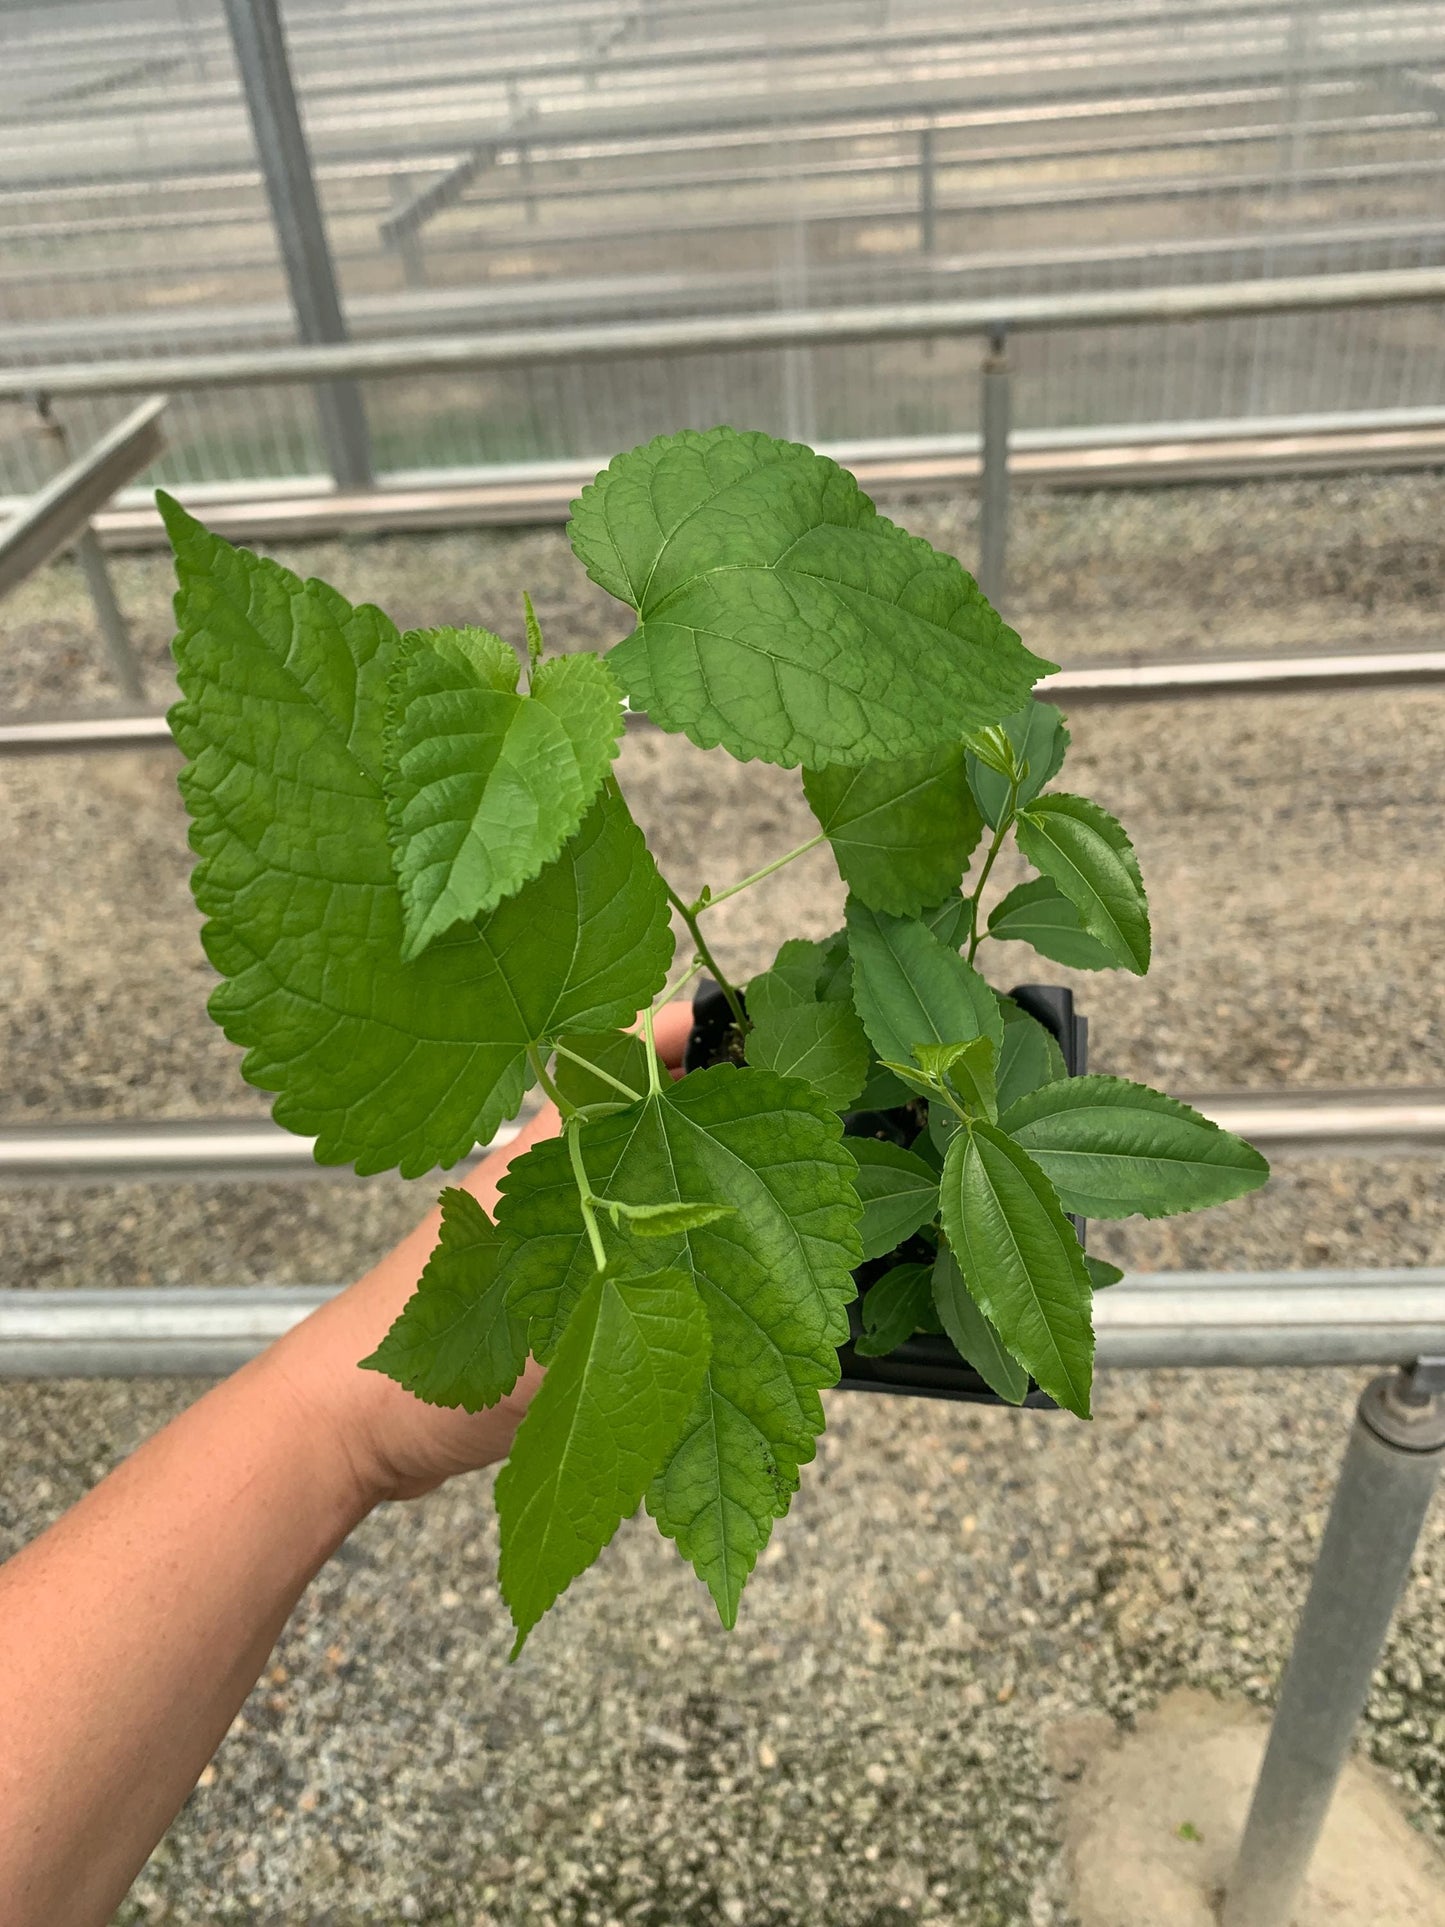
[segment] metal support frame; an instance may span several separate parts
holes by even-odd
[[[1360,1401],[1307,1598],[1280,1691],[1278,1705],[1222,1916],[1223,1927],[1288,1927],[1386,1640],[1445,1456],[1445,1358],[1431,1358],[1370,1383]]]
[[[392,240],[383,232],[383,245],[394,245],[402,266],[403,279],[408,289],[425,287],[427,279],[425,257],[419,232],[413,225],[399,225]],[[410,178],[406,173],[397,173],[390,179],[394,215],[401,216],[408,212],[413,200]]]
[[[105,555],[89,518],[119,490],[150,466],[166,444],[161,421],[167,397],[153,397],[131,413],[80,459],[70,462],[66,430],[43,396],[37,397],[38,431],[53,451],[51,466],[58,470],[50,484],[28,502],[0,534],[0,597],[7,593],[57,553],[71,547],[84,574],[114,674],[128,700],[138,704],[146,700],[144,681],[114,588]]]
[[[330,249],[291,76],[277,0],[223,0],[301,340],[309,344],[343,344],[348,339]],[[374,479],[370,441],[361,389],[353,379],[319,381],[314,394],[332,475],[339,489],[363,488]]]
[[[935,129],[930,125],[920,129],[918,166],[919,176],[919,248],[924,255],[934,254],[936,246],[936,192]]]
[[[496,161],[497,143],[487,142],[474,147],[442,175],[413,193],[409,189],[409,177],[403,173],[392,177],[393,209],[379,221],[378,230],[383,247],[400,253],[408,286],[424,285],[426,279],[420,231],[436,215],[457,202],[476,178]]]
[[[982,460],[978,581],[985,595],[998,608],[1005,594],[1009,503],[1009,448],[1011,401],[1006,331],[999,329],[991,332],[981,371],[981,410]]]
[[[1094,1300],[1098,1365],[1103,1369],[1188,1369],[1217,1366],[1305,1368],[1326,1365],[1388,1365],[1417,1357],[1424,1346],[1445,1346],[1445,1268],[1381,1271],[1131,1274]],[[136,1376],[224,1372],[238,1366],[341,1287],[329,1285],[0,1290],[0,1377]]]
[[[1038,690],[1064,706],[1170,701],[1194,698],[1388,690],[1445,685],[1445,648],[1423,650],[1347,652],[1299,655],[1283,650],[1257,658],[1204,658],[1087,667],[1042,678]],[[0,756],[170,747],[172,740],[165,716],[84,717],[0,722]],[[629,728],[647,727],[648,719],[642,712],[630,712]]]

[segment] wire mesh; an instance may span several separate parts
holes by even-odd
[[[288,46],[348,325],[357,337],[866,302],[1216,281],[1445,262],[1445,0],[1184,0],[1053,0],[959,10],[932,0],[620,0],[347,0],[286,0]],[[297,328],[220,0],[38,0],[0,12],[0,334],[12,366],[291,341]],[[926,342],[369,384],[365,400],[382,473],[593,455],[684,424],[726,419],[822,440],[894,439],[975,429],[977,345]],[[1445,399],[1441,336],[1431,313],[1360,311],[1043,336],[1018,344],[1014,416],[1021,426],[1087,428],[1430,405]],[[323,473],[326,457],[310,394],[282,388],[178,397],[160,480],[247,484]],[[37,487],[43,462],[23,407],[0,410],[0,494]],[[64,411],[77,446],[101,433],[124,405],[77,402]]]

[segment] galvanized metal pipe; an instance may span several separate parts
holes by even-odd
[[[1288,1667],[1241,1847],[1223,1907],[1223,1927],[1289,1927],[1385,1641],[1445,1457],[1445,1398],[1434,1362],[1409,1375],[1400,1373],[1374,1380],[1361,1399]]]
[[[480,369],[888,341],[1168,322],[1431,302],[1445,299],[1445,267],[1271,278],[1227,284],[1096,290],[1078,293],[789,311],[491,333],[298,346],[6,370],[0,373],[0,398],[121,393],[157,389],[186,390],[462,372]]]
[[[980,408],[982,443],[980,510],[980,554],[978,582],[987,598],[998,608],[1004,596],[1008,532],[1011,395],[1006,332],[998,330],[991,334],[982,366]]]
[[[1104,1368],[1293,1367],[1395,1363],[1414,1359],[1423,1350],[1445,1348],[1445,1269],[1398,1271],[1138,1274],[1129,1277],[1094,1300],[1098,1363]],[[235,1369],[342,1287],[333,1284],[274,1287],[0,1291],[0,1378],[214,1374]]]
[[[1258,658],[1197,658],[1180,661],[1101,666],[1060,672],[1039,682],[1039,692],[1066,708],[1097,704],[1168,701],[1202,697],[1357,691],[1437,686],[1445,682],[1445,649],[1299,655],[1282,652]],[[129,716],[0,722],[0,756],[142,749],[171,745],[172,738],[164,715]],[[649,726],[645,715],[634,711],[628,720],[633,727]]]

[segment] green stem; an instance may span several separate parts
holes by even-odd
[[[780,870],[787,865],[816,848],[826,841],[826,833],[820,832],[807,841],[715,895],[710,895],[705,902],[700,900],[692,907],[699,912],[714,907]]]
[[[652,1008],[648,1007],[642,1014],[642,1018],[646,1050],[649,1086],[648,1097],[655,1098],[660,1095],[662,1088],[658,1055],[655,1043]]]
[[[701,972],[705,967],[701,957],[695,957],[675,985],[665,989],[652,1007],[653,1018],[671,1002],[677,998]]]
[[[1002,813],[984,862],[975,888],[970,897],[970,938],[966,961],[973,963],[981,938],[978,922],[981,895],[1016,813],[1018,788],[1021,777],[1016,775],[1010,781],[1008,803]]]
[[[663,879],[664,887],[669,900],[688,928],[698,956],[717,982],[729,1005],[735,1022],[740,1030],[746,1032],[748,1025],[739,994],[721,970],[701,934],[697,910],[684,902],[672,886]]]
[[[586,1058],[558,1043],[553,1046],[557,1054],[582,1067],[592,1075],[632,1101],[641,1101],[642,1094]]]
[[[535,1044],[528,1044],[527,1055],[534,1075],[543,1092],[553,1103],[565,1119],[573,1115],[577,1108],[563,1095],[549,1075],[539,1050]]]
[[[580,1140],[581,1125],[574,1119],[569,1121],[565,1134],[573,1173],[578,1188],[581,1213],[598,1272],[606,1269],[607,1258],[593,1207],[594,1201],[582,1156]]]

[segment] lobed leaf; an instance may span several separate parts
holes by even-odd
[[[895,1267],[870,1286],[862,1298],[863,1333],[854,1341],[854,1351],[861,1356],[883,1356],[895,1350],[921,1328],[931,1328],[935,1323],[929,1267],[919,1264],[904,1264]]]
[[[886,1141],[847,1135],[843,1141],[858,1165],[855,1183],[863,1208],[860,1230],[863,1261],[884,1257],[937,1214],[939,1193],[938,1174],[911,1151]]]
[[[384,772],[390,839],[404,910],[403,954],[409,961],[451,926],[490,910],[553,859],[583,819],[615,757],[623,725],[620,692],[602,661],[584,653],[540,665],[529,696],[518,693],[519,663],[510,646],[484,630],[414,631],[403,637],[391,679],[384,745]]]
[[[850,1272],[861,1261],[854,1159],[842,1141],[840,1120],[807,1085],[752,1067],[719,1066],[691,1075],[637,1105],[587,1124],[581,1142],[593,1190],[632,1202],[696,1201],[732,1206],[731,1215],[658,1244],[661,1260],[691,1273],[707,1311],[714,1349],[680,1441],[649,1487],[647,1507],[709,1586],[725,1625],[734,1623],[742,1588],[777,1518],[783,1515],[824,1423],[819,1389],[837,1381],[837,1347],[848,1335],[846,1306],[856,1292]],[[503,1181],[497,1222],[520,1243],[510,1266],[512,1305],[531,1322],[533,1352],[551,1357],[592,1269],[566,1149],[553,1141],[538,1145],[512,1164]],[[608,1250],[626,1249],[626,1235],[602,1223]]]
[[[706,1369],[710,1346],[707,1316],[691,1278],[683,1270],[663,1269],[639,1276],[610,1270],[593,1276],[578,1302],[546,1375],[522,1422],[495,1488],[500,1534],[499,1582],[517,1630],[514,1659],[532,1627],[574,1578],[588,1567],[640,1502],[652,1477],[678,1441]]]
[[[1069,1210],[1102,1220],[1137,1215],[1160,1217],[1225,1202],[1259,1187],[1269,1178],[1269,1164],[1254,1148],[1179,1101],[1143,1085],[1112,1077],[1089,1075],[1050,1084],[1019,1099],[1002,1118],[1003,1127],[1042,1168]]]
[[[169,719],[188,763],[180,778],[199,860],[192,877],[207,955],[224,980],[209,1007],[228,1037],[247,1051],[242,1075],[276,1097],[277,1123],[316,1139],[319,1162],[353,1162],[363,1174],[398,1166],[407,1177],[455,1162],[518,1108],[528,1083],[526,1048],[564,1029],[624,1026],[663,983],[672,948],[667,898],[642,839],[611,781],[558,858],[475,927],[459,925],[409,964],[403,957],[402,905],[392,868],[381,774],[386,687],[400,642],[387,617],[221,541],[161,494],[180,579],[176,657],[183,698]]]
[[[721,427],[660,438],[615,459],[574,504],[569,540],[592,580],[637,612],[638,626],[608,656],[633,705],[704,747],[723,746],[738,758],[817,767],[907,756],[958,742],[966,733],[1018,709],[1046,667],[998,617],[960,565],[881,517],[849,473],[802,446]]]
[[[453,1187],[442,1191],[440,1234],[416,1287],[375,1352],[359,1362],[362,1368],[381,1372],[429,1404],[463,1408],[472,1414],[497,1403],[514,1387],[527,1359],[527,1327],[508,1305],[505,1263],[510,1247],[473,1195]]]
[[[1016,818],[1015,835],[1020,851],[1034,867],[1053,880],[1074,906],[1086,931],[1096,938],[1115,962],[1142,976],[1148,970],[1151,943],[1149,913],[1142,880],[1132,845],[1119,822],[1097,804],[1065,792],[1038,797]]]
[[[1080,913],[1050,876],[1041,876],[1016,886],[995,906],[988,919],[988,936],[998,939],[1029,943],[1040,955],[1065,965],[1091,970],[1114,968],[1116,956],[1085,929]]]
[[[1021,1404],[1029,1392],[1030,1374],[1006,1349],[996,1329],[970,1293],[953,1251],[945,1242],[940,1247],[931,1275],[931,1287],[934,1306],[945,1333],[961,1356],[999,1397],[1012,1404]]]
[[[909,1063],[916,1044],[965,1042],[977,1036],[988,1036],[999,1049],[1002,1044],[1002,1018],[994,995],[977,971],[922,923],[872,911],[853,897],[846,908],[856,1007],[870,1041],[884,1063]]]
[[[913,917],[957,888],[983,827],[968,786],[961,746],[930,750],[902,761],[830,766],[803,772],[804,794],[831,846],[843,880],[860,900],[875,909]]]
[[[1059,1404],[1087,1419],[1093,1354],[1089,1278],[1076,1234],[1043,1170],[999,1128],[980,1121],[957,1133],[948,1145],[940,1193],[943,1228],[973,1297],[995,1327],[1006,1348]]]
[[[1020,807],[1034,798],[1059,771],[1071,738],[1060,709],[1044,701],[1032,697],[1028,704],[1000,724],[1012,747],[1016,763],[1028,766],[1019,786],[1017,800]],[[990,827],[996,829],[1009,800],[1010,778],[984,762],[971,752],[967,764],[967,779],[982,816]]]

